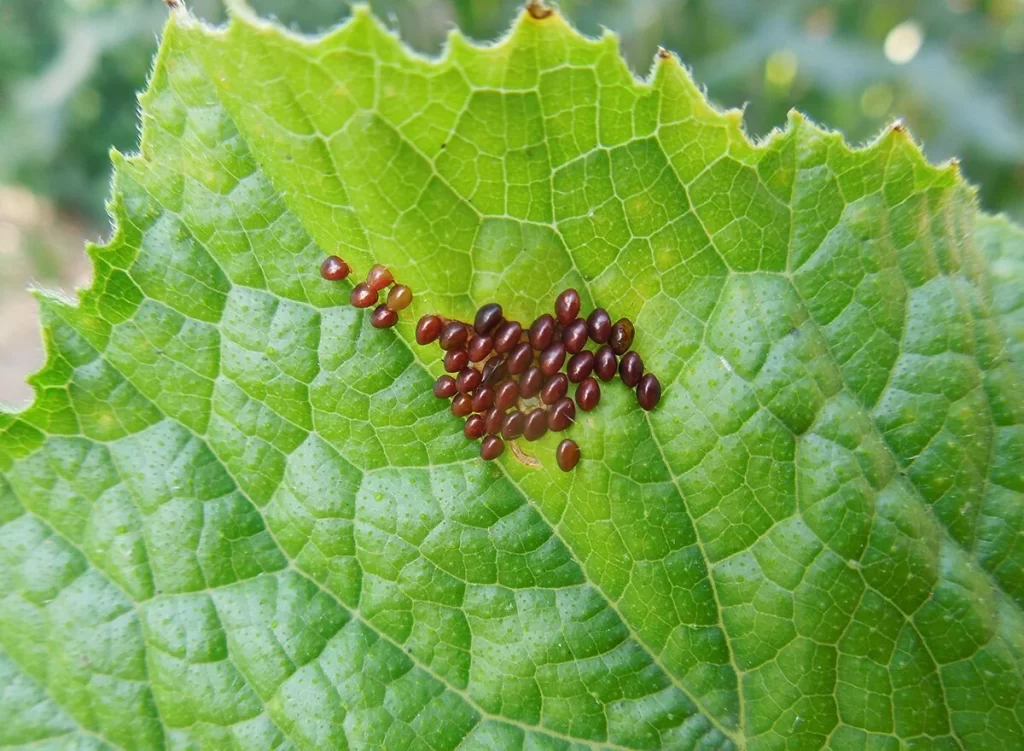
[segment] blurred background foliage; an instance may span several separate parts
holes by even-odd
[[[902,117],[934,162],[958,155],[967,178],[979,186],[982,206],[1024,220],[1024,0],[575,0],[562,0],[559,7],[584,32],[597,36],[605,26],[620,33],[623,53],[636,73],[646,75],[658,44],[677,52],[718,105],[745,107],[748,132],[758,138],[784,123],[787,110],[795,107],[858,143],[871,139],[890,121]],[[143,88],[166,10],[160,0],[0,0],[0,257],[14,259],[0,267],[0,361],[5,360],[4,329],[16,323],[4,306],[34,278],[47,285],[76,283],[86,273],[81,254],[82,233],[94,238],[105,232],[110,146],[131,152],[137,144],[136,91]],[[374,11],[416,48],[432,54],[441,50],[447,33],[457,25],[470,37],[485,41],[503,33],[520,8],[522,0],[370,0]],[[249,0],[257,11],[305,33],[324,30],[349,15],[342,0]],[[185,0],[196,14],[213,22],[224,21],[222,0]],[[4,383],[0,367],[0,401],[27,395]],[[26,217],[11,219],[5,207],[34,206]],[[66,247],[53,249],[53,237],[74,238]],[[70,229],[54,233],[54,223]],[[14,368],[28,372],[32,362]]]
[[[604,26],[620,33],[623,52],[636,72],[645,75],[658,44],[678,52],[718,104],[746,107],[748,130],[757,137],[782,123],[793,106],[857,142],[869,139],[893,118],[902,117],[935,161],[959,155],[966,176],[980,186],[984,207],[1024,217],[1024,0],[580,0],[562,0],[561,9],[585,32],[597,35]],[[0,0],[0,182],[21,184],[101,223],[109,173],[108,147],[131,151],[137,141],[135,92],[144,85],[157,35],[166,13],[160,0]],[[457,25],[473,38],[490,39],[504,32],[521,3],[514,0],[382,0],[370,6],[417,49],[438,52],[448,31]],[[306,32],[323,30],[346,16],[349,8],[340,0],[251,0],[256,10]],[[224,20],[220,0],[190,0],[192,11],[214,22]]]

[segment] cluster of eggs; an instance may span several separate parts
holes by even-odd
[[[628,317],[613,322],[605,308],[595,308],[585,319],[580,317],[581,299],[576,289],[566,289],[556,299],[553,313],[542,313],[526,330],[520,322],[505,318],[501,306],[491,302],[478,308],[472,323],[448,319],[436,314],[423,315],[416,327],[416,342],[423,346],[436,342],[444,352],[443,363],[446,374],[437,379],[433,388],[434,396],[451,400],[451,412],[464,420],[463,433],[469,440],[481,440],[480,455],[484,460],[494,460],[504,452],[506,443],[519,438],[534,442],[549,432],[564,432],[575,422],[577,409],[588,413],[600,404],[602,383],[618,378],[634,391],[640,408],[652,411],[661,398],[661,385],[654,373],[646,372],[640,354],[631,350],[635,329]],[[400,312],[412,302],[412,289],[396,282],[390,270],[379,264],[371,268],[365,281],[354,286],[349,299],[356,308],[376,307],[371,315],[371,324],[379,329],[394,326]],[[556,449],[557,464],[567,472],[579,463],[581,452],[574,440],[564,439]],[[338,256],[329,256],[320,267],[323,278],[333,281],[347,279],[352,269]],[[379,305],[380,293],[390,286],[385,303]],[[571,399],[568,393],[571,386],[576,387]]]
[[[468,439],[481,439],[481,458],[490,461],[503,453],[505,443],[522,437],[533,442],[550,431],[563,432],[575,422],[577,410],[589,413],[601,400],[600,381],[609,382],[618,374],[625,385],[636,390],[637,403],[646,410],[653,409],[661,398],[661,386],[654,373],[645,373],[642,358],[630,349],[634,336],[634,324],[624,317],[613,323],[606,309],[595,308],[586,319],[580,318],[580,297],[576,289],[566,289],[555,300],[554,314],[541,314],[526,330],[519,321],[505,319],[501,306],[491,302],[478,309],[472,324],[427,314],[417,324],[416,339],[422,346],[436,341],[444,352],[444,368],[450,375],[441,376],[434,385],[435,396],[452,399],[451,412],[465,419],[464,432]],[[555,453],[559,466],[568,472],[579,461],[581,451],[573,440],[563,440]],[[569,388],[575,385],[574,399],[569,397]],[[591,341],[597,350],[586,348]]]

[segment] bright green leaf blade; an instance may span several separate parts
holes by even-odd
[[[179,14],[167,28],[144,108],[141,155],[117,161],[114,240],[93,252],[97,280],[75,308],[43,297],[48,366],[33,379],[38,400],[22,415],[0,415],[0,661],[2,742],[120,747],[659,748],[1010,748],[1024,733],[1024,477],[1024,398],[1018,349],[1020,230],[980,217],[955,168],[933,169],[899,128],[860,152],[793,115],[787,131],[756,147],[744,139],[736,113],[714,112],[673,57],[660,57],[649,84],[633,80],[610,37],[585,41],[556,16],[522,19],[500,45],[475,49],[456,34],[443,61],[420,60],[360,11],[324,39],[300,40],[245,16],[215,33]],[[430,389],[435,353],[411,343],[411,321],[427,310],[465,317],[490,298],[529,321],[565,286],[637,323],[637,349],[666,385],[661,407],[643,414],[618,383],[605,388],[601,407],[572,429],[585,460],[569,475],[553,466],[554,436],[532,445],[540,470],[506,457],[485,467]],[[397,332],[379,332],[315,271],[326,250],[337,250],[359,270],[384,261],[418,296]]]
[[[990,267],[993,287],[991,308],[994,315],[999,319],[1009,344],[1011,356],[1019,366],[1024,366],[1024,230],[1012,224],[1004,217],[980,217],[975,235]]]

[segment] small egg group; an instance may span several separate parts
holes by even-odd
[[[377,305],[370,317],[371,324],[377,328],[390,328],[398,322],[398,312],[405,309],[411,304],[413,297],[412,290],[406,285],[396,284],[392,273],[386,266],[376,264],[371,267],[364,282],[355,285],[350,294],[350,303],[357,308],[367,308]],[[352,268],[339,256],[331,255],[322,262],[320,271],[323,278],[329,281],[339,281],[348,277]],[[384,304],[379,304],[380,293],[391,286]]]

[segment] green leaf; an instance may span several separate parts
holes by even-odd
[[[982,217],[978,219],[975,237],[989,266],[992,282],[991,311],[999,321],[1004,333],[1009,339],[1010,355],[1019,366],[1024,366],[1024,230],[1012,224],[1003,217]]]
[[[96,280],[75,305],[41,294],[48,365],[33,378],[35,404],[0,421],[0,745],[98,748],[689,749],[1011,749],[1024,737],[1024,417],[1021,230],[981,215],[954,165],[932,168],[898,125],[860,151],[797,116],[762,145],[746,140],[739,113],[713,110],[674,56],[660,55],[648,80],[637,82],[620,59],[614,35],[584,40],[558,16],[523,16],[500,44],[477,48],[455,33],[442,60],[419,59],[363,11],[323,38],[296,38],[241,11],[226,29],[209,30],[179,11],[168,24],[143,108],[141,154],[116,158],[111,242],[91,249]],[[486,466],[429,384],[440,371],[436,350],[414,345],[411,322],[428,310],[465,318],[489,299],[529,321],[571,284],[591,304],[637,321],[637,349],[666,386],[660,408],[645,414],[620,383],[605,387],[601,406],[571,429],[584,454],[575,472],[557,471],[553,435],[527,447],[539,468],[508,454]],[[417,296],[397,330],[377,331],[347,301],[348,285],[323,282],[316,270],[324,254],[337,251],[359,271],[383,261]]]

